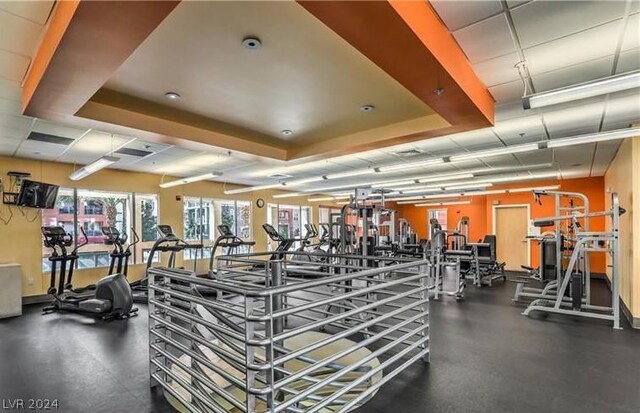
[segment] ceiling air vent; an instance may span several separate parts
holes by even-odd
[[[67,138],[48,134],[37,132],[31,132],[27,138],[27,140],[35,141],[53,144],[57,144],[66,146],[72,143],[74,139]]]
[[[408,157],[418,155],[422,153],[423,152],[417,149],[410,149],[408,150],[401,151],[394,153],[397,155],[403,157]]]
[[[269,175],[268,178],[275,179],[279,179],[279,180],[293,177],[292,175],[282,174],[272,174],[274,175]]]
[[[153,152],[136,149],[130,148],[122,148],[114,152],[118,154],[133,156],[136,157],[145,157],[152,154]]]

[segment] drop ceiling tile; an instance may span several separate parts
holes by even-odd
[[[30,60],[29,58],[12,53],[4,50],[0,50],[0,78],[11,81],[21,82],[29,66]]]
[[[616,70],[617,74],[623,73],[631,71],[640,70],[640,48],[636,48],[620,53]]]
[[[580,134],[597,132],[601,121],[604,109],[604,103],[593,103],[595,104],[583,105],[547,113],[543,114],[545,123],[552,139],[559,137],[570,136]]]
[[[502,8],[498,0],[480,1],[461,1],[439,0],[430,0],[431,4],[450,31],[454,31],[469,25],[480,21],[500,12]]]
[[[537,149],[539,150],[529,152],[516,154],[517,158],[525,165],[534,165],[548,163],[552,161],[553,153],[551,149]]]
[[[524,110],[521,101],[516,102],[506,103],[496,105],[495,113],[495,117],[496,123],[511,119],[520,117],[531,116],[531,110]]]
[[[20,116],[21,112],[21,102],[18,100],[12,100],[8,99],[0,98],[0,114],[4,114]]]
[[[567,167],[574,168],[580,167],[585,168],[590,168],[592,159],[596,145],[594,142],[589,144],[575,145],[573,146],[554,149],[554,159],[563,169]]]
[[[80,129],[72,127],[65,126],[44,121],[40,120],[37,120],[34,125],[32,130],[38,132],[72,139],[76,139],[82,136],[88,129]]]
[[[543,43],[555,40],[623,17],[625,10],[625,2],[621,1],[534,1],[515,9],[511,13],[522,47],[526,48]]]
[[[484,159],[485,163],[492,167],[517,167],[522,165],[517,158],[513,155],[504,155],[502,156],[498,156]]]
[[[490,92],[496,101],[497,104],[501,104],[513,102],[520,101],[524,93],[524,86],[522,81],[519,80],[491,87],[488,88]]]
[[[26,131],[30,129],[32,121],[32,118],[22,116],[8,115],[0,113],[0,128],[8,128],[22,130]]]
[[[21,157],[34,158],[43,158],[53,160],[62,154],[62,153],[68,146],[35,141],[30,141],[26,140],[22,142],[16,155]]]
[[[520,78],[518,70],[515,66],[519,61],[517,53],[512,53],[506,55],[487,60],[473,65],[474,71],[485,85],[486,86],[492,86],[521,79]]]
[[[531,139],[540,140],[545,137],[545,133],[543,124],[539,115],[535,114],[520,118],[518,118],[497,122],[493,129],[498,136],[504,141],[510,144],[515,144],[521,141],[531,141]]]
[[[627,21],[627,24],[621,50],[624,51],[640,47],[640,13],[637,13],[630,16]]]
[[[55,1],[40,1],[31,0],[27,1],[0,1],[0,9],[33,22],[43,25],[46,23]]]
[[[593,160],[592,171],[592,176],[600,176],[604,174],[615,157],[622,142],[621,139],[617,141],[601,142],[597,144],[595,156]]]
[[[43,26],[39,24],[7,12],[0,9],[0,49],[24,56],[32,56],[36,50],[41,34],[43,31]]]
[[[614,54],[616,48],[620,21],[615,21],[588,30],[523,50],[525,55],[530,74],[534,75],[606,57]]]
[[[26,137],[29,131],[22,129],[17,129],[4,127],[0,127],[0,141],[5,140],[15,140],[20,141]]]
[[[513,53],[516,51],[511,37],[506,18],[504,14],[500,14],[457,31],[453,34],[472,64],[496,57]]]
[[[631,90],[621,96],[617,96],[614,98],[610,98],[606,105],[605,124],[608,125],[624,122],[629,123],[637,123],[640,119],[640,99],[637,90]]]
[[[21,91],[20,82],[16,81],[7,80],[0,77],[0,98],[16,101],[21,101],[22,96],[21,95]]]
[[[75,142],[65,153],[60,159],[62,161],[73,161],[78,159],[87,157],[95,159],[99,157],[107,154],[128,142],[131,138],[108,134],[103,132],[91,131]],[[117,153],[113,156],[119,156]]]
[[[436,138],[432,138],[421,142],[417,142],[416,145],[417,148],[427,152],[435,152],[443,150],[449,150],[456,147],[456,144],[452,140],[447,137],[440,137]]]
[[[548,72],[532,75],[533,82],[536,92],[541,92],[572,85],[579,83],[593,80],[609,76],[613,67],[614,55],[603,58],[594,60],[587,62]]]
[[[522,5],[527,3],[531,1],[532,0],[507,0],[507,4],[509,8],[514,8]]]
[[[171,145],[146,141],[136,139],[136,140],[126,145],[127,148],[148,151],[156,153],[166,150],[173,146]]]
[[[499,140],[490,128],[484,128],[477,130],[456,134],[451,135],[447,136],[456,144],[461,147],[465,147],[483,145],[491,145],[495,146],[500,144]]]

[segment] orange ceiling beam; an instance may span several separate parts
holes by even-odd
[[[43,118],[54,118],[75,114],[112,75],[174,8],[178,5],[179,1],[76,1],[58,1],[24,84],[22,99],[22,108],[25,115]]]
[[[476,75],[462,50],[427,1],[329,1],[299,0],[298,3],[414,94],[459,130],[467,130],[493,125],[495,103],[490,93]],[[437,89],[443,89],[443,93],[439,95],[433,92]]]

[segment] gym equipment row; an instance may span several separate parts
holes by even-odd
[[[385,265],[386,258],[331,254],[331,275],[316,271],[314,264],[302,258],[307,252],[291,251],[282,259],[273,259],[272,252],[242,254],[218,257],[214,280],[199,278],[192,272],[178,269],[154,268],[149,269],[150,357],[152,386],[162,386],[169,401],[178,411],[203,412],[346,412],[363,405],[385,384],[416,362],[429,362],[429,329],[428,260]],[[376,261],[375,268],[352,266],[354,258],[359,262]],[[216,297],[204,297],[197,292],[201,288],[216,290]],[[306,266],[292,274],[288,268]]]

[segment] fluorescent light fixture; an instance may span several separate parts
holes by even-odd
[[[562,139],[556,139],[545,142],[548,148],[556,148],[570,146],[574,145],[607,141],[640,136],[640,128],[629,128],[594,134],[582,135],[570,138]]]
[[[462,185],[451,186],[445,187],[445,190],[457,190],[468,189],[472,189],[476,188],[483,189],[487,187],[491,187],[493,185],[490,183],[476,183],[472,184]]]
[[[457,179],[462,179],[473,178],[475,174],[471,173],[457,173],[459,174],[454,174],[443,176],[438,176],[429,178],[421,179],[418,181],[421,183],[425,183],[445,181]]]
[[[560,188],[560,185],[551,185],[553,186],[532,187],[525,188],[521,188],[507,189],[506,191],[509,193],[519,193],[532,191],[537,190],[556,190]]]
[[[286,198],[297,197],[307,195],[303,193],[295,192],[297,193],[293,193],[277,194],[273,195],[273,198],[278,199],[282,198]]]
[[[522,100],[524,109],[530,109],[553,105],[621,91],[640,87],[640,71],[633,71],[596,80],[526,96]]]
[[[463,195],[462,193],[448,193],[446,194],[435,194],[431,195],[413,196],[408,197],[392,198],[386,200],[391,201],[395,201],[399,204],[415,203],[416,200],[433,199],[452,198],[459,197]]]
[[[529,143],[531,144],[526,144],[510,146],[499,148],[476,152],[471,152],[459,155],[455,155],[450,157],[450,161],[453,162],[463,161],[473,159],[480,159],[489,157],[533,151],[537,150],[539,148],[538,143]]]
[[[338,179],[356,176],[367,175],[365,174],[375,173],[376,171],[372,169],[365,169],[361,170],[356,170],[332,174],[326,176],[326,179]]]
[[[385,166],[377,168],[380,172],[388,172],[414,168],[419,167],[423,167],[435,165],[444,163],[444,161],[441,157],[427,160],[409,163],[405,163],[394,165]]]
[[[199,181],[205,180],[221,176],[223,174],[220,172],[210,172],[210,173],[194,176],[183,178],[173,181],[160,184],[160,188],[168,188],[186,184]]]
[[[290,186],[305,184],[305,183],[309,183],[321,181],[325,179],[324,177],[320,176],[318,177],[313,177],[301,179],[290,181],[285,182],[286,185],[292,185]]]
[[[283,186],[282,183],[275,183],[277,184],[272,184],[257,186],[240,188],[231,190],[226,190],[223,192],[227,195],[242,193],[255,191],[274,188]]]
[[[408,185],[412,185],[418,182],[416,181],[418,180],[404,180],[402,181],[398,181],[388,182],[381,184],[375,184],[371,185],[373,189],[374,188],[378,188],[395,187]]]
[[[422,203],[416,204],[413,206],[419,207],[440,206],[461,205],[467,205],[471,203],[471,201],[454,201],[452,202],[429,203]]]
[[[75,171],[69,175],[69,179],[76,181],[80,180],[96,172],[117,162],[121,159],[111,156],[103,156],[90,164],[83,167]]]
[[[317,197],[313,198],[313,197],[307,199],[308,202],[317,202],[328,201],[332,201],[340,199],[348,199],[351,197],[348,195],[345,195],[341,196],[337,196]]]

